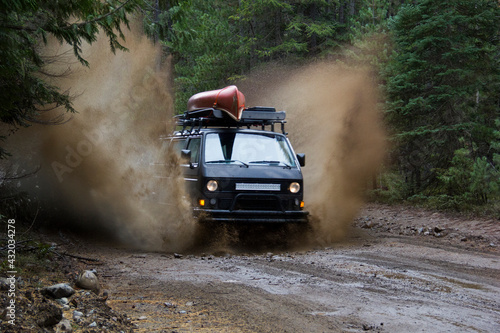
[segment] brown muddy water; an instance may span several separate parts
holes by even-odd
[[[131,32],[127,34],[125,44],[129,52],[110,53],[105,38],[85,49],[85,57],[91,65],[88,69],[66,58],[64,49],[57,43],[50,44],[46,55],[60,55],[49,69],[55,73],[69,72],[53,82],[74,96],[74,106],[78,111],[66,124],[49,127],[35,127],[21,132],[37,138],[34,147],[43,162],[37,181],[42,196],[58,211],[66,212],[62,226],[70,227],[74,225],[95,235],[103,234],[112,236],[128,246],[147,250],[180,251],[199,246],[200,232],[190,214],[190,209],[176,160],[165,151],[158,137],[172,131],[173,101],[170,86],[171,79],[169,60],[162,57],[160,48],[153,45],[145,38]],[[370,70],[338,65],[330,62],[319,62],[298,68],[273,65],[250,74],[244,81],[236,83],[246,96],[247,106],[264,105],[287,111],[287,131],[296,151],[307,154],[307,164],[304,168],[306,209],[311,212],[313,231],[308,240],[310,245],[332,243],[345,237],[350,223],[363,202],[363,190],[378,171],[384,157],[386,144],[384,130],[377,104],[380,99]],[[223,236],[222,247],[230,243]]]

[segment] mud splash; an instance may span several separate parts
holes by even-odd
[[[386,147],[386,138],[380,111],[377,107],[380,97],[376,87],[376,81],[369,68],[349,67],[333,63],[323,62],[300,68],[290,68],[279,66],[262,70],[252,76],[240,85],[246,96],[248,105],[269,105],[287,111],[287,131],[297,153],[306,153],[306,166],[302,169],[304,174],[306,207],[311,213],[314,226],[313,243],[325,245],[344,238],[354,217],[363,203],[363,193],[379,170],[385,155]]]
[[[68,124],[50,130],[44,139],[44,156],[50,167],[55,183],[72,209],[82,215],[84,223],[97,224],[131,246],[151,250],[178,251],[203,248],[203,244],[195,244],[199,230],[191,217],[189,204],[184,200],[183,186],[177,161],[174,156],[165,151],[158,136],[171,131],[168,122],[172,115],[172,100],[167,88],[168,74],[158,64],[159,51],[146,40],[132,36],[126,40],[131,52],[111,56],[104,46],[89,56],[90,63],[98,63],[90,70],[81,70],[73,81],[70,77],[62,84],[81,94],[74,104],[81,112]],[[296,151],[306,153],[307,163],[304,169],[306,208],[311,212],[313,225],[312,244],[326,245],[344,239],[352,221],[363,202],[364,190],[378,171],[385,154],[386,141],[380,113],[377,107],[379,97],[374,79],[368,69],[356,69],[329,63],[318,63],[308,66],[294,69],[276,66],[255,73],[238,85],[247,97],[247,105],[270,105],[287,111],[287,131]],[[226,234],[212,249],[232,251],[241,246]],[[279,233],[279,238],[287,236]]]
[[[185,199],[180,171],[174,156],[168,152],[159,135],[170,133],[173,105],[169,87],[168,61],[161,61],[161,50],[144,37],[128,32],[125,44],[129,51],[112,54],[104,37],[86,49],[84,56],[90,63],[90,68],[85,68],[79,64],[70,64],[72,74],[56,80],[56,84],[63,89],[70,89],[71,94],[76,96],[74,106],[78,111],[70,122],[63,125],[44,128],[41,136],[44,165],[44,188],[49,189],[45,194],[53,197],[54,204],[71,212],[69,224],[76,223],[97,233],[107,232],[132,247],[150,250],[179,251],[189,247],[193,241],[194,223],[190,215],[190,207]],[[53,63],[51,71],[62,72],[60,66],[68,66],[67,63]],[[61,54],[57,44],[48,51]]]
[[[132,247],[149,250],[178,251],[193,249],[197,232],[196,223],[192,219],[176,157],[168,152],[159,137],[172,129],[173,102],[169,89],[168,62],[161,61],[161,50],[139,34],[127,33],[125,46],[131,51],[112,54],[104,38],[87,49],[85,57],[90,63],[90,69],[75,63],[62,62],[53,64],[55,71],[64,72],[66,66],[70,66],[72,73],[67,77],[57,78],[54,83],[76,95],[74,106],[79,111],[70,122],[61,126],[45,127],[38,132],[44,163],[41,187],[45,189],[44,194],[58,209],[70,212],[66,226],[77,223],[85,229],[116,236],[122,242]],[[353,218],[363,202],[363,191],[377,172],[384,156],[386,141],[380,113],[376,106],[380,99],[370,69],[356,69],[325,62],[299,68],[272,66],[254,73],[246,80],[237,84],[246,97],[248,106],[265,105],[287,110],[287,131],[296,151],[307,154],[307,162],[304,170],[306,208],[312,213],[314,228],[313,243],[324,245],[343,239]],[[50,52],[64,53],[56,43]],[[227,241],[222,241],[221,246],[225,248]]]

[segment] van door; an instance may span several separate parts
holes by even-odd
[[[183,161],[182,165],[184,174],[184,178],[186,182],[186,186],[189,194],[191,195],[193,199],[197,199],[197,193],[201,190],[201,185],[199,179],[200,173],[201,141],[201,137],[189,138],[186,149],[190,150],[191,156],[189,161]]]

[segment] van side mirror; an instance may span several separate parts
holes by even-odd
[[[183,149],[182,151],[181,149],[181,160],[185,163],[189,164],[189,166],[191,169],[195,168],[195,166],[191,161],[192,154],[191,150],[187,149]]]
[[[305,165],[305,154],[297,154],[297,158],[299,162],[299,165],[302,167],[306,166]]]
[[[186,149],[182,149],[184,150],[181,150],[181,159],[186,161],[190,161],[191,159],[191,150]]]
[[[181,150],[181,159],[183,163],[187,163],[191,164],[191,150],[186,149],[182,149],[184,150]]]

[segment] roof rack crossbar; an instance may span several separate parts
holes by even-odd
[[[243,126],[249,128],[252,126],[260,126],[264,131],[266,126],[271,126],[271,130],[274,131],[274,124],[278,123],[281,124],[281,130],[283,134],[287,135],[284,127],[286,114],[285,111],[278,111],[274,108],[268,107],[254,107],[243,110],[241,120],[237,121],[229,117],[225,117],[223,112],[220,110],[211,108],[187,112],[181,115],[176,116],[176,123],[178,126],[182,126],[182,134],[188,127],[192,128],[186,131],[189,133],[198,132],[204,127],[234,127],[239,128]]]

